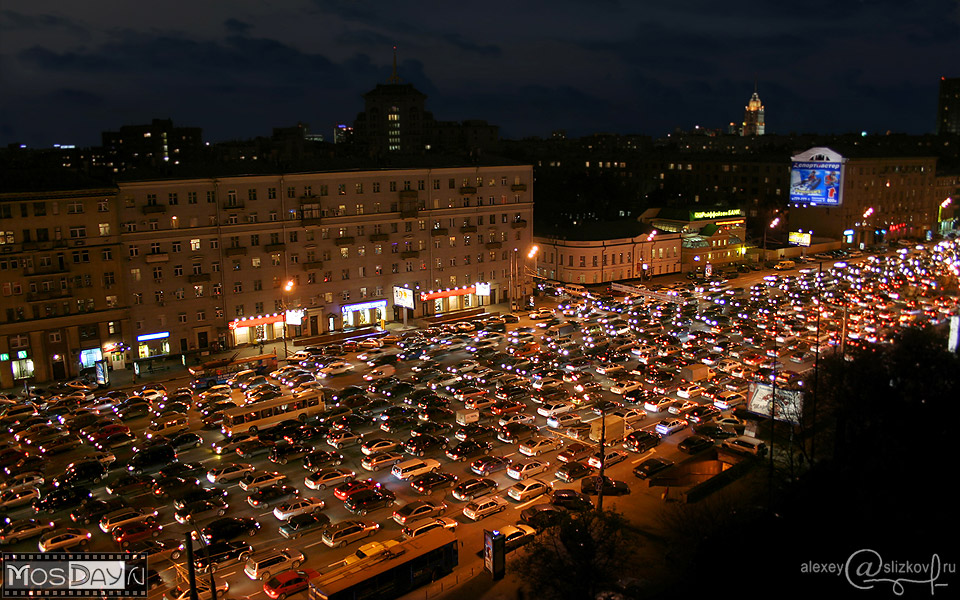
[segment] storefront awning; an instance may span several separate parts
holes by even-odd
[[[229,323],[229,327],[231,330],[275,323],[284,321],[284,314],[274,314],[272,315],[260,316],[248,318],[237,319]]]
[[[443,298],[468,295],[476,293],[476,286],[470,286],[468,287],[449,289],[440,291],[422,292],[420,296],[421,301],[433,300]]]

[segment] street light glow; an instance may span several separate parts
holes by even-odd
[[[289,292],[293,289],[294,285],[294,281],[292,280],[288,280],[284,286],[284,290],[285,292]]]

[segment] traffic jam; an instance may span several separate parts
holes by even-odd
[[[5,551],[43,552],[73,550],[146,552],[149,557],[151,597],[189,598],[185,562],[189,543],[197,570],[201,595],[215,584],[217,596],[284,598],[301,593],[324,568],[373,545],[413,538],[439,528],[455,531],[471,553],[481,550],[484,527],[504,533],[508,551],[522,546],[568,511],[591,510],[602,490],[606,506],[625,506],[634,494],[659,494],[648,482],[690,456],[718,447],[751,458],[767,450],[752,422],[763,418],[747,411],[752,382],[803,391],[819,356],[892,341],[900,327],[939,326],[960,314],[957,294],[958,256],[955,242],[904,247],[863,257],[818,256],[792,270],[731,279],[721,277],[625,292],[570,292],[561,285],[542,284],[536,307],[524,312],[492,314],[299,350],[285,359],[258,359],[257,368],[234,370],[218,380],[185,377],[172,383],[105,392],[78,380],[30,391],[29,397],[0,396],[0,421],[4,444],[0,452],[0,543]]]

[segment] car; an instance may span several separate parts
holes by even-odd
[[[474,521],[479,521],[492,514],[498,513],[508,508],[508,503],[502,497],[495,495],[489,495],[469,503],[463,508],[462,513],[465,517]]]
[[[400,447],[400,442],[394,439],[382,438],[378,437],[364,441],[361,447],[361,452],[366,456],[372,455],[377,453],[390,451]]]
[[[282,483],[287,480],[287,476],[278,472],[256,471],[245,476],[240,479],[239,484],[240,488],[245,491],[255,491],[260,488],[276,484]]]
[[[234,453],[239,446],[248,441],[259,439],[255,433],[240,433],[219,441],[213,442],[211,446],[215,454],[220,455],[228,455]]]
[[[196,568],[202,572],[214,572],[228,563],[235,562],[245,562],[254,552],[253,547],[248,543],[241,541],[218,541],[201,547],[194,551],[194,561]]]
[[[313,512],[325,509],[325,501],[316,497],[298,498],[287,500],[274,508],[273,513],[278,520],[285,521],[302,514],[312,514]]]
[[[536,531],[533,527],[523,524],[518,524],[514,526],[510,525],[500,528],[499,531],[504,540],[504,549],[508,552],[520,547],[532,541],[536,535]]]
[[[370,478],[365,480],[355,480],[343,482],[334,488],[334,496],[340,500],[345,500],[352,494],[363,490],[376,489],[380,488],[381,484]]]
[[[43,473],[36,471],[30,471],[15,475],[8,480],[0,483],[0,493],[25,488],[29,488],[33,487],[38,489],[43,486],[45,479]]]
[[[563,430],[571,426],[581,422],[581,417],[578,413],[568,412],[555,415],[547,419],[547,427],[557,430]]]
[[[657,424],[655,429],[657,434],[663,437],[665,437],[677,432],[681,431],[687,427],[689,423],[683,419],[665,419]]]
[[[216,516],[223,517],[229,506],[227,502],[222,498],[207,498],[190,502],[186,504],[180,509],[175,512],[174,517],[177,522],[182,524],[195,523],[201,519]]]
[[[437,472],[431,472],[419,476],[411,480],[410,484],[412,488],[421,494],[430,494],[437,490],[455,486],[457,482],[457,477],[449,473]]]
[[[511,464],[507,470],[507,476],[517,480],[523,480],[546,471],[550,467],[548,462],[535,459],[531,459]]]
[[[447,508],[447,504],[441,501],[429,499],[424,499],[411,502],[401,507],[393,512],[392,517],[395,521],[401,525],[420,519],[439,516],[445,512]]]
[[[345,374],[353,370],[354,366],[350,363],[345,361],[335,361],[318,370],[317,375],[322,378],[334,377],[335,376]]]
[[[93,497],[92,491],[85,487],[77,486],[56,488],[46,493],[44,496],[33,502],[33,509],[36,515],[44,512],[52,514],[58,511],[76,506]]]
[[[720,415],[720,410],[712,405],[700,405],[687,412],[686,417],[691,423],[703,423],[714,417]]]
[[[281,573],[291,569],[297,569],[305,560],[303,553],[297,550],[288,548],[272,548],[252,554],[247,560],[243,571],[251,580],[269,581],[274,574]]]
[[[742,454],[753,456],[764,456],[767,450],[765,443],[755,438],[748,436],[740,436],[723,440],[722,444],[723,448]]]
[[[470,478],[462,481],[453,488],[452,495],[456,500],[470,501],[494,491],[498,488],[498,484],[494,480],[485,478]]]
[[[17,508],[38,501],[40,497],[40,490],[36,487],[27,487],[8,490],[0,494],[0,509],[4,509],[8,510]]]
[[[505,426],[512,423],[524,423],[531,424],[536,421],[536,417],[533,415],[525,413],[512,413],[501,417],[498,421],[499,426]]]
[[[569,512],[565,507],[548,502],[533,505],[522,510],[520,517],[520,523],[526,525],[539,529],[543,529],[551,526],[557,523]]]
[[[0,526],[0,544],[5,545],[11,545],[16,544],[23,540],[53,531],[56,527],[53,521],[28,518],[11,521]]]
[[[404,451],[414,456],[423,456],[429,452],[436,450],[442,450],[446,448],[448,444],[447,440],[439,436],[426,434],[412,436],[404,445]]]
[[[353,470],[342,467],[329,467],[317,471],[305,477],[304,484],[307,488],[315,490],[323,490],[329,487],[332,487],[355,478],[356,474]]]
[[[386,488],[379,488],[362,490],[350,495],[344,502],[344,506],[349,512],[363,516],[372,511],[391,506],[395,504],[396,498],[395,494]]]
[[[112,533],[117,527],[129,524],[153,521],[157,518],[159,511],[151,508],[141,508],[125,507],[106,514],[99,520],[99,528],[105,533]]]
[[[163,600],[190,600],[194,592],[191,589],[188,584],[181,584],[163,593]],[[210,598],[211,594],[210,590],[209,581],[205,578],[197,578],[196,591],[197,595],[201,598]],[[216,582],[215,594],[218,599],[223,599],[229,588],[229,583],[221,577]]]
[[[287,539],[297,539],[308,533],[315,531],[321,531],[330,525],[330,519],[326,514],[316,511],[311,513],[295,515],[279,526],[279,532],[281,536]]]
[[[695,434],[690,436],[689,436],[678,444],[678,449],[682,452],[689,454],[695,454],[713,447],[715,443],[713,439],[702,435]]]
[[[556,471],[555,475],[558,479],[567,483],[570,483],[593,472],[590,468],[581,462],[573,461],[575,462],[567,462]]]
[[[513,444],[519,444],[529,440],[536,436],[538,431],[537,427],[533,425],[521,423],[512,423],[499,429],[497,435],[497,439],[504,443]]]
[[[636,430],[627,435],[624,439],[623,446],[624,448],[633,452],[642,453],[658,446],[661,440],[661,436],[648,431]]]
[[[180,494],[174,499],[173,504],[175,510],[182,510],[191,503],[203,500],[225,500],[228,494],[227,490],[215,488],[205,488],[199,486],[188,490]]]
[[[361,462],[361,466],[366,470],[375,472],[394,465],[402,461],[405,458],[400,453],[392,451],[382,452],[364,457]]]
[[[145,553],[150,564],[161,560],[178,561],[184,553],[185,547],[183,540],[182,539],[149,539],[136,543],[130,545],[125,551],[132,553]]]
[[[605,457],[601,460],[599,451],[589,458],[588,463],[590,467],[598,469],[602,466],[606,468],[623,461],[629,457],[628,453],[622,450],[607,448],[605,451]]]
[[[119,526],[112,529],[112,536],[117,545],[123,548],[129,547],[132,543],[139,542],[146,539],[159,537],[162,532],[163,526],[151,520],[152,521],[134,522]]]
[[[301,459],[315,450],[313,446],[286,442],[275,445],[271,450],[268,459],[275,464],[286,465],[292,460]]]
[[[273,484],[273,485],[261,487],[246,497],[249,505],[256,508],[269,507],[276,503],[282,502],[293,498],[299,495],[299,490],[292,486],[280,484]]]
[[[552,451],[562,447],[562,439],[558,437],[537,437],[522,443],[519,447],[519,452],[526,456],[539,456],[544,453]]]
[[[633,469],[634,475],[641,479],[647,479],[660,472],[669,468],[674,465],[674,461],[661,457],[652,457],[642,462]]]
[[[668,396],[661,396],[657,398],[652,398],[646,401],[643,406],[646,411],[658,413],[667,410],[676,403],[679,401]]]
[[[321,538],[324,544],[330,547],[335,547],[342,548],[349,544],[364,538],[374,535],[380,529],[380,524],[372,521],[354,520],[350,519],[334,524],[324,530]]]
[[[211,483],[227,484],[232,481],[243,478],[257,471],[251,464],[241,463],[227,463],[209,470],[206,475],[207,480]]]
[[[579,442],[573,442],[565,447],[557,456],[558,460],[562,462],[573,462],[588,458],[591,455],[596,451],[596,447]]]
[[[498,471],[506,470],[513,460],[503,456],[485,455],[473,461],[470,466],[470,470],[476,474],[482,476],[487,476]]]
[[[211,544],[217,541],[229,541],[241,536],[246,535],[251,537],[257,534],[260,528],[260,523],[255,519],[251,517],[222,517],[210,523],[199,531],[199,535],[206,544]]]
[[[38,543],[39,552],[67,551],[78,546],[82,548],[88,546],[92,535],[87,529],[66,527],[68,528],[58,528],[43,535]]]
[[[133,497],[152,493],[155,483],[154,477],[146,474],[129,474],[125,473],[116,477],[106,484],[105,490],[108,494],[125,497]]]
[[[538,497],[543,494],[548,493],[553,489],[550,484],[539,479],[532,479],[519,482],[507,490],[507,496],[519,502],[524,502],[527,500]]]
[[[129,506],[125,498],[111,498],[106,500],[92,499],[82,502],[70,513],[70,517],[73,522],[86,525],[99,521],[104,515]]]
[[[609,389],[611,393],[622,395],[632,391],[641,389],[642,385],[642,381],[624,378],[614,383]]]
[[[263,590],[266,595],[273,600],[280,600],[301,592],[306,590],[310,581],[321,575],[316,570],[309,569],[296,570],[292,569],[276,574],[263,585]]]
[[[302,464],[303,468],[307,470],[314,471],[328,467],[333,467],[341,465],[344,459],[343,455],[338,452],[326,450],[315,450],[315,451],[303,457]]]
[[[622,495],[626,495],[630,494],[630,490],[627,484],[623,481],[615,480],[605,476],[602,479],[598,476],[585,477],[581,481],[581,493],[588,495],[597,495],[598,492],[602,485],[603,492],[605,496]]]

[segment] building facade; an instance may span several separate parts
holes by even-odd
[[[13,387],[23,381],[60,380],[78,375],[81,369],[93,368],[98,361],[105,360],[115,369],[126,365],[126,341],[130,332],[118,220],[117,191],[111,187],[48,192],[0,193],[0,285],[2,289],[0,312],[0,388]]]
[[[941,77],[938,98],[938,116],[937,129],[938,135],[960,135],[960,78],[953,78]]]
[[[342,172],[324,172],[216,178],[122,182],[119,187],[121,240],[129,289],[131,343],[139,359],[276,339],[285,336],[306,337],[403,318],[403,309],[395,305],[393,287],[408,287],[416,297],[415,307],[407,316],[427,316],[509,299],[513,248],[526,252],[532,242],[532,169],[529,165]]]
[[[560,282],[587,285],[630,279],[649,279],[653,276],[678,272],[681,264],[680,234],[651,231],[640,235],[599,240],[581,240],[539,236],[534,239],[538,247],[538,253],[531,258],[531,265],[539,277]]]
[[[756,90],[755,90],[745,108],[744,117],[741,131],[741,135],[746,137],[751,136],[761,136],[765,134],[765,110]]]
[[[795,162],[822,158],[831,163],[841,163],[843,167],[840,177],[840,204],[836,206],[792,202],[789,211],[789,231],[803,230],[816,236],[840,240],[849,245],[869,245],[906,238],[923,240],[937,230],[937,219],[940,200],[937,199],[936,158],[931,156],[846,156],[828,148],[813,148],[793,157]]]

